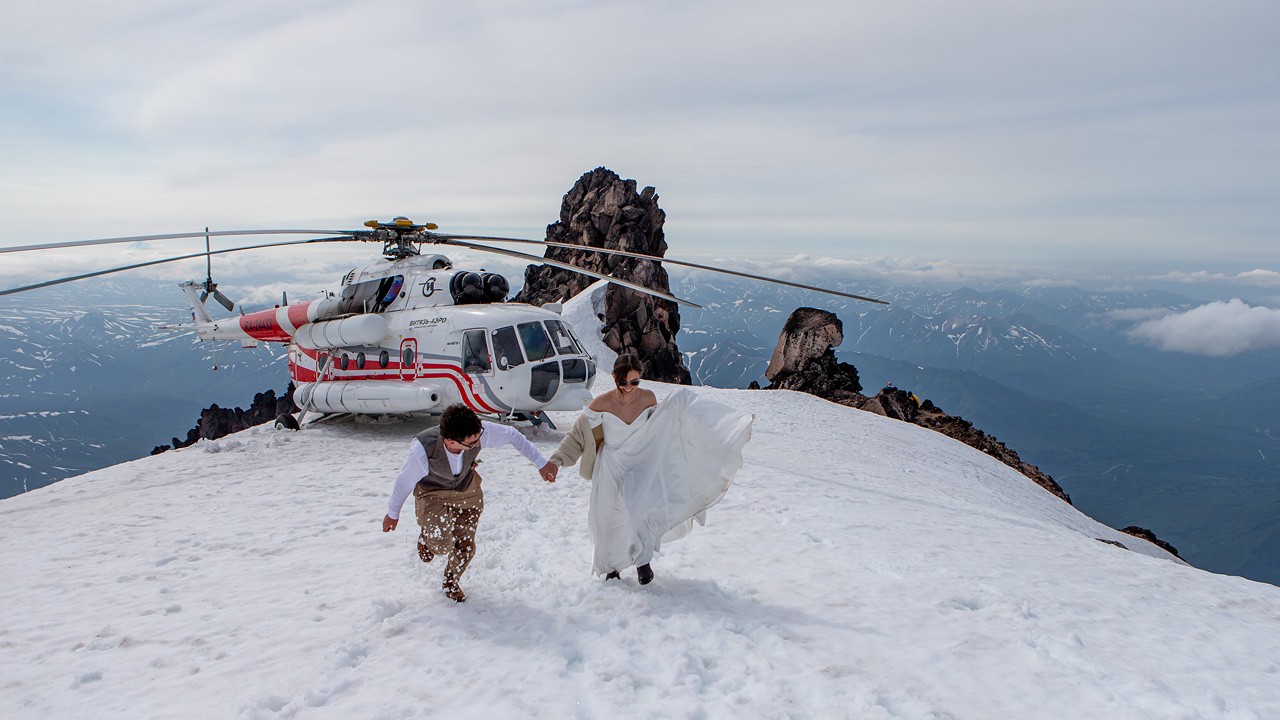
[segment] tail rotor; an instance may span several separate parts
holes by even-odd
[[[204,302],[211,296],[229,312],[234,310],[235,303],[217,289],[217,284],[213,282],[211,274],[211,260],[209,232],[209,228],[206,226],[206,253],[207,275],[200,298],[201,302]]]

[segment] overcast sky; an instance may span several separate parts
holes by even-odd
[[[456,228],[537,231],[556,218],[560,198],[581,173],[601,164],[660,191],[673,245],[773,249],[783,244],[822,253],[1040,258],[1117,257],[1275,265],[1280,204],[1280,3],[1199,1],[894,3],[780,2],[306,2],[125,0],[111,3],[53,0],[47,3],[6,3],[0,11],[0,63],[3,241],[280,223],[345,227],[398,212]]]
[[[1070,282],[1088,272],[1225,288],[1204,298],[1280,299],[1280,3],[1182,1],[762,2],[729,1],[627,2],[242,1],[52,0],[0,5],[0,245],[177,231],[258,227],[346,228],[399,214],[439,223],[445,231],[504,233],[537,238],[557,217],[561,198],[582,173],[601,165],[659,190],[672,257],[792,256],[790,271],[856,269],[977,280],[1029,265],[1028,282]],[[0,255],[0,275],[24,274],[45,260]],[[276,249],[219,266],[299,263]],[[114,260],[154,257],[156,250],[116,248]],[[370,255],[362,248],[349,251],[351,266]]]

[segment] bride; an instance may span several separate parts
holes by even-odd
[[[587,521],[594,546],[593,573],[618,579],[621,570],[635,565],[641,585],[653,581],[652,559],[664,543],[686,536],[696,522],[705,524],[705,510],[721,499],[742,463],[742,450],[749,439],[752,416],[682,389],[658,403],[654,392],[640,387],[642,369],[637,357],[628,353],[618,357],[613,370],[614,388],[599,396],[583,411],[550,460],[561,468],[582,460],[578,473],[593,482]]]

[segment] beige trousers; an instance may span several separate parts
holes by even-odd
[[[475,554],[475,536],[479,520],[483,510],[482,496],[457,504],[434,499],[431,492],[416,497],[416,516],[421,527],[420,542],[437,555],[449,555],[444,574],[444,584],[456,585]]]

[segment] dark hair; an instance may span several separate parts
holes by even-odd
[[[462,404],[455,404],[447,407],[444,411],[439,424],[440,433],[442,438],[455,441],[461,441],[482,431],[481,421],[474,411]]]
[[[612,372],[615,384],[620,384],[624,382],[628,374],[632,371],[643,373],[643,369],[638,357],[630,352],[617,356]]]

